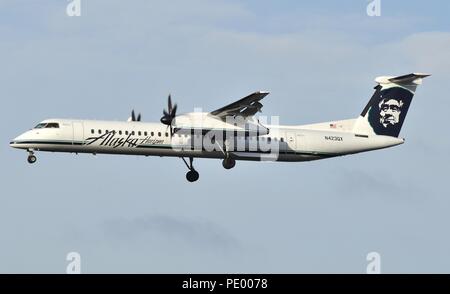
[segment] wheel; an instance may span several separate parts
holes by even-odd
[[[230,169],[234,167],[236,163],[235,159],[229,158],[223,160],[222,164],[225,169]]]
[[[186,178],[189,182],[194,182],[198,180],[199,178],[199,173],[197,171],[193,170],[192,170],[188,172],[187,171]]]
[[[28,163],[32,164],[36,162],[37,160],[36,156],[32,155],[29,155],[27,159]]]

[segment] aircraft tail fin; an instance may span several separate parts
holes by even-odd
[[[354,126],[353,131],[359,134],[368,134],[385,135],[394,137],[398,137],[413,97],[415,93],[417,86],[421,84],[423,78],[430,76],[429,74],[414,73],[395,77],[382,76],[375,79],[378,84],[375,88],[375,92],[357,119]]]

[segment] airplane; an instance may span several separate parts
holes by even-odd
[[[172,103],[171,96],[168,97],[168,108],[163,110],[163,115],[158,123],[143,122],[140,114],[135,115],[134,109],[127,121],[106,121],[63,119],[47,119],[39,123],[32,129],[18,136],[10,142],[10,147],[27,150],[28,154],[28,163],[36,163],[35,151],[41,151],[100,154],[113,154],[180,157],[188,168],[186,178],[190,183],[199,180],[199,174],[193,165],[194,158],[210,158],[221,159],[224,169],[233,169],[237,160],[298,162],[330,158],[390,147],[404,143],[404,139],[398,137],[416,89],[429,74],[412,73],[400,76],[382,76],[375,79],[376,84],[374,93],[365,107],[357,118],[302,125],[288,126],[263,122],[256,115],[263,107],[261,100],[270,93],[263,91],[255,92],[235,102],[211,112],[193,112],[177,115],[177,105]]]

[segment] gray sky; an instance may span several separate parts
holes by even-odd
[[[2,103],[0,169],[2,188],[0,210],[0,272],[39,273],[45,272],[64,273],[67,265],[66,254],[74,250],[81,254],[82,272],[171,273],[241,273],[365,273],[367,252],[376,251],[381,254],[382,272],[450,272],[450,239],[448,232],[450,201],[447,187],[450,141],[445,120],[449,111],[450,73],[450,1],[408,1],[408,7],[397,1],[382,1],[381,17],[368,17],[366,11],[367,1],[155,1],[81,0],[81,17],[67,17],[66,10],[67,1],[0,0],[0,95]],[[180,159],[172,158],[38,153],[38,162],[31,167],[26,161],[26,153],[9,147],[9,141],[41,120],[51,117],[126,120],[132,108],[143,113],[144,121],[159,121],[169,91],[183,113],[198,107],[211,111],[257,90],[269,90],[271,94],[264,101],[264,115],[279,115],[282,124],[300,124],[356,117],[372,94],[375,76],[405,74],[414,71],[433,73],[418,90],[401,133],[407,144],[385,150],[309,163],[268,163],[238,162],[234,170],[224,170],[219,160],[195,160],[201,179],[192,185],[185,180],[186,168]]]

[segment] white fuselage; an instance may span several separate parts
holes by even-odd
[[[50,119],[43,122],[51,122],[59,124],[57,128],[34,128],[24,133],[13,140],[10,145],[15,148],[25,149],[29,151],[43,151],[102,154],[118,154],[133,155],[214,158],[224,158],[228,156],[238,160],[262,160],[266,159],[280,161],[305,161],[325,158],[389,147],[404,143],[403,139],[388,136],[356,134],[346,127],[346,121],[342,121],[332,127],[326,123],[314,125],[296,126],[267,126],[270,134],[257,136],[234,132],[224,134],[225,140],[207,140],[206,132],[186,131],[176,131],[172,134],[169,126],[159,123],[102,121],[86,120]]]

